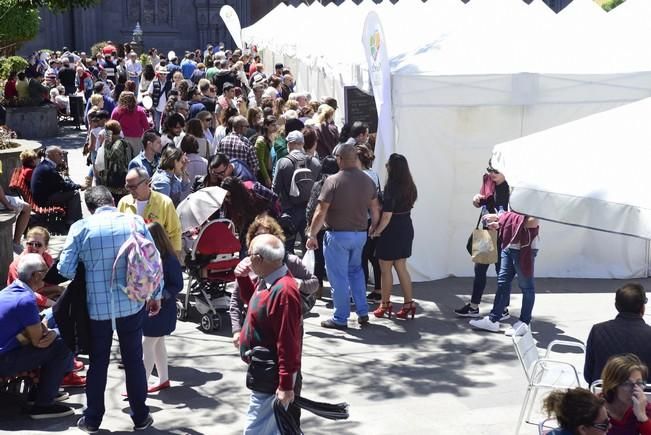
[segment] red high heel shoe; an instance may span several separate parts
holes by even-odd
[[[382,318],[386,313],[389,319],[391,317],[393,313],[392,310],[392,306],[391,302],[381,302],[380,307],[373,311],[373,314],[378,318]]]
[[[416,305],[413,300],[412,301],[406,302],[402,306],[401,310],[396,313],[395,314],[396,318],[405,319],[410,315],[413,320],[415,315],[416,309]]]

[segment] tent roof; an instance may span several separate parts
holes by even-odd
[[[492,164],[506,176],[512,189],[510,203],[515,211],[554,221],[651,239],[651,197],[647,192],[651,179],[648,164],[651,159],[651,124],[647,121],[651,110],[651,97],[495,146],[493,151]]]
[[[628,0],[609,15],[591,0],[575,0],[558,14],[554,14],[541,0],[536,0],[529,5],[520,0],[472,0],[466,4],[458,0],[431,0],[424,3],[419,0],[401,0],[395,4],[385,1],[379,4],[366,0],[359,5],[349,0],[337,6],[333,3],[323,6],[317,2],[297,7],[280,5],[254,25],[243,30],[244,40],[300,60],[306,64],[322,68],[327,75],[340,75],[347,84],[360,85],[355,69],[366,70],[363,48],[359,41],[367,11],[375,10],[379,15],[386,33],[386,41],[394,72],[398,74],[440,76],[478,74],[554,73],[559,74],[602,74],[651,70],[651,56],[640,55],[651,33],[642,13],[650,8],[648,0]],[[280,32],[278,23],[293,23],[296,32]],[[314,28],[335,29],[327,37]],[[636,18],[627,20],[617,19],[617,15]]]

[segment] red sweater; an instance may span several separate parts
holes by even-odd
[[[258,345],[276,352],[278,360],[279,378],[279,388],[284,391],[293,390],[295,374],[300,370],[301,360],[302,319],[301,310],[301,301],[297,283],[289,271],[285,275],[272,283],[269,289],[254,290],[258,287],[258,279],[254,284],[249,277],[237,277],[240,290],[240,296],[243,302],[249,306],[240,337],[240,353],[243,360],[248,363],[246,352]]]

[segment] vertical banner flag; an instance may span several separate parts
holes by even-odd
[[[376,168],[382,168],[389,156],[394,150],[394,134],[392,110],[391,79],[389,62],[386,41],[379,17],[375,11],[369,11],[364,24],[362,40],[365,51],[371,83],[378,115],[378,131],[375,150],[376,158],[375,162]]]
[[[227,28],[234,42],[238,48],[242,49],[243,47],[242,43],[241,28],[241,24],[238,16],[236,12],[232,7],[228,5],[221,6],[221,8],[219,13]]]

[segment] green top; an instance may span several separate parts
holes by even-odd
[[[276,162],[281,158],[288,155],[287,143],[284,134],[278,136],[274,142],[275,158],[273,162],[273,168],[275,171]]]
[[[208,68],[206,72],[206,79],[210,80],[212,82],[213,77],[217,74],[218,70],[218,68],[214,67],[210,67],[212,68]]]
[[[260,168],[258,178],[263,181],[266,186],[271,186],[271,175],[270,175],[272,166],[270,148],[267,144],[264,136],[258,136],[258,137],[255,143],[255,147],[258,160],[260,164]]]

